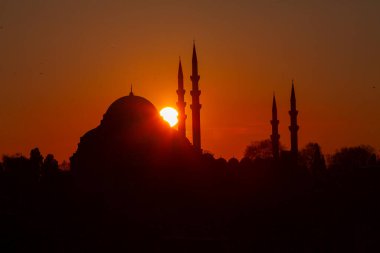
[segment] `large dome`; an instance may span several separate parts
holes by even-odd
[[[108,126],[113,125],[111,126],[117,125],[125,127],[129,125],[136,124],[159,118],[158,111],[152,103],[146,99],[142,97],[133,95],[133,93],[129,93],[131,95],[122,97],[118,99],[111,104],[106,112],[103,117],[101,125]]]
[[[136,177],[159,177],[172,175],[179,168],[183,169],[196,160],[198,156],[189,141],[163,121],[154,105],[143,97],[131,95],[119,98],[109,106],[99,126],[89,131],[81,137],[77,150],[71,158],[71,168],[77,180],[90,189],[106,189],[114,187],[129,187],[126,182]]]

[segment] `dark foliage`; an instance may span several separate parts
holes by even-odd
[[[273,153],[272,142],[270,139],[265,139],[267,140],[264,140],[253,142],[245,148],[244,157],[248,158],[252,160],[259,159],[266,159],[271,158],[273,157]],[[280,153],[284,148],[280,142],[279,148]]]
[[[363,146],[347,147],[343,148],[338,151],[329,158],[329,166],[331,169],[342,170],[347,170],[356,169],[360,168],[367,167],[371,164],[373,165],[377,163],[373,160],[376,160],[375,151],[373,147],[369,146],[361,145]]]
[[[326,166],[324,154],[323,156],[320,145],[317,143],[309,143],[301,150],[300,154],[300,158],[302,165],[303,165],[307,168],[310,173],[315,174],[321,173],[326,170]]]
[[[4,156],[0,175],[1,225],[0,239],[2,252],[28,251],[49,252],[98,252],[131,251],[232,252],[251,251],[334,252],[351,251],[364,252],[378,249],[379,222],[378,215],[380,208],[377,199],[380,192],[380,167],[363,166],[368,154],[358,156],[363,163],[355,163],[350,167],[359,166],[358,170],[328,170],[323,173],[309,173],[302,167],[274,163],[271,159],[231,159],[227,162],[223,159],[216,159],[210,154],[199,156],[197,166],[192,168],[177,161],[173,167],[164,167],[159,164],[146,168],[137,163],[135,169],[145,172],[136,174],[134,170],[122,168],[125,172],[119,181],[102,182],[106,187],[82,190],[78,180],[73,180],[71,172],[60,171],[53,155],[47,155],[44,160],[38,150],[34,148],[29,159],[22,156]],[[312,151],[311,167],[319,152],[314,144],[307,147]],[[344,152],[354,152],[343,148]]]

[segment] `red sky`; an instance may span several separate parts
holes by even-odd
[[[44,154],[53,153],[61,161],[69,158],[84,133],[98,125],[108,106],[116,99],[129,93],[129,85],[133,82],[135,94],[146,97],[160,109],[166,106],[175,106],[176,98],[178,59],[181,55],[185,78],[186,100],[190,104],[190,83],[192,40],[196,40],[199,64],[202,111],[201,118],[203,148],[226,158],[242,156],[245,148],[250,142],[268,138],[271,130],[270,125],[272,94],[276,92],[279,112],[281,141],[289,148],[289,106],[291,79],[295,80],[300,129],[299,133],[300,147],[312,140],[320,143],[324,152],[329,153],[342,146],[369,144],[380,150],[380,116],[379,112],[380,72],[380,1],[299,1],[294,0],[274,1],[152,1],[34,0],[0,0],[0,154],[28,153],[31,148],[38,146]],[[191,126],[191,110],[187,107],[188,120],[187,129]],[[191,130],[187,133],[191,140]]]

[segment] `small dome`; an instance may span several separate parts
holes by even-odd
[[[124,125],[128,125],[136,123],[140,123],[147,120],[152,119],[158,118],[159,116],[158,112],[154,105],[151,102],[144,98],[139,96],[134,96],[132,92],[129,96],[125,96],[118,99],[112,103],[106,112],[103,117],[102,124],[107,125],[113,125],[117,124]]]

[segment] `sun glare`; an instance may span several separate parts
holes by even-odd
[[[178,113],[174,108],[170,107],[164,107],[160,112],[161,117],[166,121],[168,122],[171,127],[175,126],[178,122]]]

